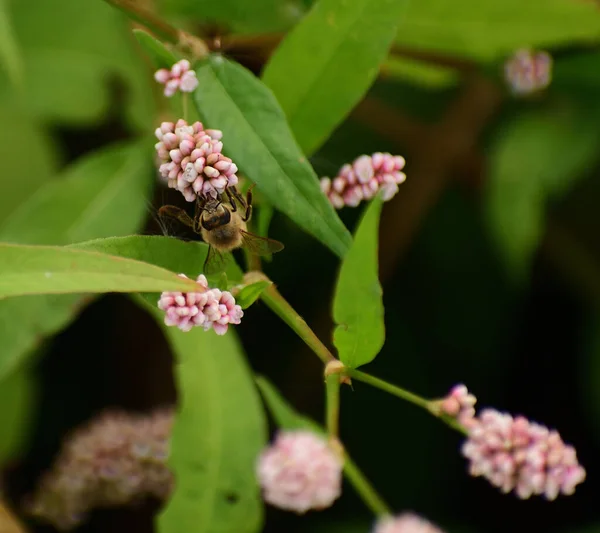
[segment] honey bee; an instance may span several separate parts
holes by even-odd
[[[209,275],[224,271],[227,265],[227,258],[226,253],[241,247],[245,248],[254,255],[267,255],[281,251],[285,247],[282,243],[272,239],[260,237],[247,231],[247,225],[252,213],[252,193],[250,189],[244,198],[235,187],[229,187],[226,191],[229,205],[223,201],[223,195],[214,198],[197,197],[194,218],[190,217],[184,210],[178,207],[169,205],[160,208],[158,214],[162,217],[168,216],[176,219],[200,235],[209,246],[208,254],[204,264],[204,273]],[[238,209],[237,202],[244,211],[243,216]]]

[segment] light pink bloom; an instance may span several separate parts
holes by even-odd
[[[363,200],[370,200],[381,190],[384,201],[390,200],[398,191],[398,185],[405,181],[406,175],[401,171],[405,165],[405,160],[400,156],[393,156],[388,153],[375,153],[371,156],[364,155],[359,157],[351,164],[344,165],[333,180],[327,177],[321,178],[321,188],[335,208],[339,209],[345,205],[355,207]]]
[[[262,488],[265,501],[277,507],[301,514],[311,509],[323,509],[329,507],[341,495],[342,461],[329,446],[325,439],[309,431],[298,430],[280,432],[272,445],[262,452],[257,462],[257,477]]]
[[[43,476],[27,507],[29,513],[64,530],[71,529],[83,522],[88,512],[96,508],[127,505],[148,496],[153,496],[162,500],[167,498],[173,487],[173,477],[167,465],[170,437],[173,419],[173,409],[160,409],[149,415],[134,415],[118,411],[107,411],[84,426],[76,430],[67,438],[52,469]]]
[[[396,517],[387,517],[378,521],[374,530],[373,533],[444,533],[443,531],[428,521],[412,513],[404,513]]]
[[[166,180],[169,187],[179,190],[188,202],[195,201],[198,196],[216,196],[223,193],[227,187],[234,186],[238,183],[237,166],[228,158],[221,153],[223,146],[222,139],[222,132],[218,130],[205,130],[201,122],[196,122],[190,126],[181,118],[177,123],[163,122],[160,127],[156,129],[155,134],[159,141],[155,146],[157,154],[160,175]]]
[[[551,83],[552,61],[551,55],[543,51],[536,52],[526,49],[522,49],[515,52],[515,54],[506,61],[504,67],[505,80],[514,94],[530,94],[546,88]]]
[[[586,472],[578,462],[574,448],[564,443],[558,433],[538,424],[529,421],[521,416],[516,417],[490,409],[485,409],[477,417],[462,448],[463,455],[470,460],[470,473],[474,476],[482,476],[506,493],[514,490],[519,498],[526,499],[533,495],[544,495],[547,500],[554,500],[559,494],[572,495],[576,486],[585,480]]]
[[[454,418],[466,428],[470,427],[473,422],[475,415],[475,405],[477,400],[475,396],[470,393],[465,385],[459,384],[452,388],[449,394],[439,402],[440,411],[446,415]]]
[[[192,92],[198,87],[198,82],[195,71],[190,70],[190,62],[184,59],[174,64],[170,70],[164,69],[159,69],[154,75],[155,80],[165,86],[164,92],[165,96],[170,97],[174,95],[178,89],[183,92]]]
[[[224,335],[227,331],[229,324],[239,324],[243,315],[241,307],[237,305],[235,299],[230,292],[217,289],[209,289],[207,280],[204,275],[199,275],[196,281],[198,285],[198,292],[163,292],[158,302],[158,308],[166,312],[164,321],[167,326],[175,326],[186,333],[196,326],[202,326],[206,331],[212,328],[219,335]],[[178,275],[187,279],[183,273]]]

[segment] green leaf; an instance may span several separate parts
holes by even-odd
[[[0,228],[0,241],[43,244],[65,244],[80,240],[132,233],[138,230],[146,215],[146,197],[152,179],[150,150],[146,151],[142,143],[110,147],[78,160],[54,181],[35,192]],[[0,337],[3,343],[0,352],[0,379],[37,348],[44,339],[67,325],[91,299],[89,295],[61,295],[57,296],[30,296],[0,300]]]
[[[21,53],[13,31],[9,13],[8,0],[0,0],[0,66],[4,69],[14,86],[20,86],[22,82],[23,68]]]
[[[319,0],[305,17],[287,36],[272,56],[264,71],[263,80],[273,91],[282,106],[294,134],[304,152],[309,155],[319,148],[362,98],[376,77],[396,34],[401,14],[406,10],[407,0]]]
[[[166,336],[178,360],[176,367],[179,405],[171,439],[169,464],[177,480],[175,492],[157,520],[159,533],[180,533],[184,531],[199,533],[255,533],[261,530],[263,507],[255,475],[255,462],[267,439],[266,421],[259,397],[235,332],[230,330],[223,337],[195,328],[185,333],[176,328],[163,326]],[[162,324],[163,314],[154,308],[154,316]]]
[[[0,199],[0,226],[24,202],[28,199],[55,174],[58,163],[58,159],[53,141],[43,127],[19,109],[11,109],[8,105],[0,107],[0,124],[6,125],[0,131],[0,145],[10,147],[10,157],[3,158],[3,174],[6,178],[2,180]],[[24,165],[25,161],[35,161],[35,172],[28,171]],[[15,139],[27,139],[27,142],[14,142]],[[26,179],[27,186],[23,186]]]
[[[98,151],[77,161],[59,177],[34,193],[29,200],[18,209],[13,214],[0,229],[0,241],[39,244],[67,244],[77,241],[112,235],[120,235],[136,230],[145,216],[147,207],[146,198],[152,184],[152,159],[151,148],[144,143],[137,142],[132,144],[119,144]]]
[[[594,2],[566,0],[506,0],[502,2],[481,2],[477,0],[458,0],[450,3],[445,0],[422,0],[408,2],[406,13],[402,17],[396,40],[398,44],[416,49],[438,50],[445,54],[464,56],[483,61],[489,61],[511,53],[517,48],[525,46],[544,48],[578,43],[597,42],[600,35],[600,13]]]
[[[341,361],[351,369],[372,361],[381,349],[385,341],[384,310],[382,298],[382,290],[378,277],[378,258],[379,220],[383,201],[377,196],[368,206],[358,226],[352,247],[342,262],[335,293],[333,307],[333,316],[336,324],[333,339]]]
[[[507,124],[494,142],[490,150],[488,178],[486,182],[485,201],[486,216],[491,234],[511,276],[517,281],[523,281],[528,275],[530,264],[544,230],[546,204],[552,198],[564,193],[598,158],[597,147],[600,140],[600,109],[587,106],[585,110],[570,108],[545,108],[519,115]]]
[[[11,461],[19,457],[23,452],[23,444],[27,437],[30,429],[32,414],[36,398],[36,380],[31,368],[24,366],[17,372],[0,380],[0,426],[3,430],[0,434],[0,468],[6,465]]]
[[[174,273],[147,263],[110,255],[64,247],[23,245],[0,243],[0,298],[33,294],[53,294],[87,292],[123,292],[190,291],[196,288],[195,281],[182,278]]]
[[[144,50],[153,62],[156,68],[165,68],[170,69],[177,61],[177,59],[173,53],[161,42],[145,31],[140,29],[134,29],[133,32],[140,45]]]
[[[301,429],[310,429],[319,433],[324,433],[324,429],[307,417],[300,414],[287,402],[276,388],[263,376],[256,376],[256,383],[267,406],[276,423],[280,428],[288,430]]]
[[[208,252],[208,246],[202,242],[187,242],[172,237],[132,235],[134,236],[99,239],[75,244],[70,247],[83,250],[94,251],[141,261],[161,267],[176,273],[183,273],[193,280],[202,272],[204,262]],[[237,281],[242,279],[243,273],[235,261],[229,261],[226,272],[221,273],[225,278],[226,283],[222,290],[227,290],[227,279]],[[159,297],[158,293],[146,293],[141,295],[150,305],[155,305]]]
[[[250,72],[241,66],[219,56],[213,56],[197,68],[197,76],[202,90],[195,91],[194,96],[200,115],[208,127],[221,129],[224,133],[224,141],[227,153],[273,205],[292,219],[302,228],[320,240],[342,258],[351,243],[351,237],[324,194],[320,190],[318,178],[298,147],[286,123],[284,115],[271,92]]]
[[[272,285],[272,281],[260,281],[244,286],[240,291],[236,297],[236,302],[244,309],[250,307],[260,296],[265,289],[271,285]]]
[[[393,56],[387,59],[384,65],[386,76],[399,80],[406,80],[420,87],[426,88],[441,89],[456,85],[459,80],[459,73],[453,69],[403,57]]]

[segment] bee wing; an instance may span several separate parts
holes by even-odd
[[[222,253],[216,249],[212,246],[209,246],[209,250],[203,266],[203,271],[205,275],[210,275],[225,271],[227,267],[229,260],[228,256]]]
[[[242,230],[241,233],[244,247],[245,247],[252,253],[259,256],[272,254],[280,251],[285,247],[282,243],[274,239],[264,238]]]

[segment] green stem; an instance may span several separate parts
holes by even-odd
[[[291,306],[283,297],[276,288],[275,285],[271,285],[262,293],[261,297],[268,307],[280,317],[315,353],[321,360],[325,364],[336,360],[336,359],[310,328],[303,319]]]
[[[182,109],[183,117],[185,121],[189,121],[188,112],[188,94],[186,93],[182,93]]]
[[[368,480],[351,459],[346,454],[344,468],[344,472],[346,476],[364,502],[372,511],[377,516],[391,515],[392,511],[389,507],[379,495]]]
[[[143,25],[153,32],[156,36],[173,44],[178,44],[180,37],[180,33],[178,29],[165,22],[149,11],[140,5],[134,0],[104,0],[109,4],[124,12],[131,19]]]
[[[352,369],[347,369],[343,372],[350,377],[368,384],[380,389],[405,400],[424,409],[437,418],[441,420],[453,429],[465,435],[469,434],[467,429],[461,425],[458,421],[451,417],[445,415],[435,408],[435,402],[426,399],[381,379],[360,371]]]
[[[340,393],[340,375],[336,373],[326,376],[326,417],[327,429],[329,436],[337,438],[339,434]]]
[[[348,369],[344,372],[352,378],[366,383],[412,403],[431,412],[429,399],[428,400],[390,383],[360,371],[353,369]]]

